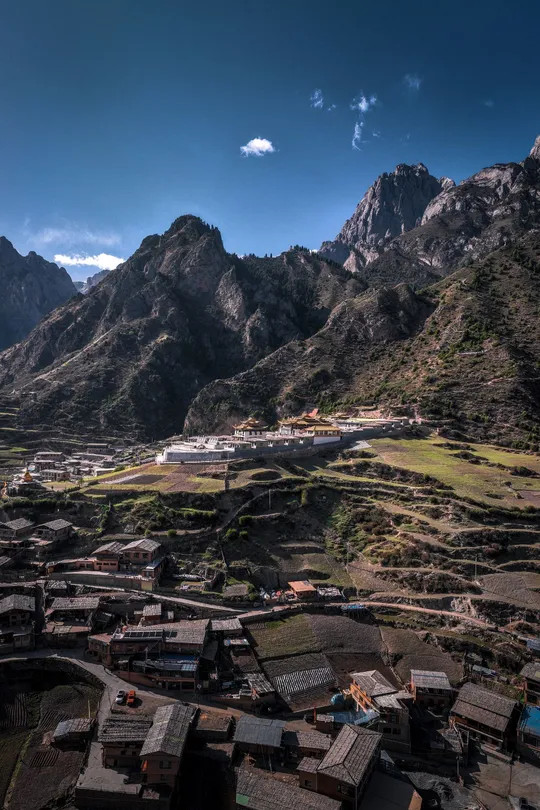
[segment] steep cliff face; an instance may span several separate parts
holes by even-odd
[[[151,437],[164,436],[181,430],[187,407],[200,388],[215,378],[237,374],[287,341],[312,334],[323,325],[334,306],[362,290],[362,284],[342,268],[308,252],[292,251],[274,259],[240,258],[225,253],[219,232],[192,216],[179,218],[166,233],[147,237],[133,256],[88,291],[56,310],[35,328],[24,342],[0,354],[0,385],[34,392],[23,398],[20,416],[27,423],[39,421],[73,425],[95,425],[104,430]]]
[[[447,275],[457,268],[483,256],[511,242],[532,228],[540,226],[540,138],[537,138],[529,156],[520,163],[497,164],[482,170],[458,185],[444,179],[438,181],[441,189],[428,200],[426,194],[420,194],[418,199],[427,201],[415,227],[407,227],[412,218],[397,217],[396,223],[403,221],[402,233],[376,239],[382,230],[370,231],[366,225],[380,220],[382,192],[379,181],[370,189],[351,220],[345,225],[335,248],[324,244],[321,250],[324,255],[331,255],[360,276],[370,287],[407,281],[417,286],[423,286]],[[434,188],[434,178],[424,178],[428,192]],[[363,226],[358,231],[355,224]],[[420,203],[413,211],[419,211]]]
[[[25,338],[31,330],[44,316],[76,294],[76,289],[67,272],[63,269],[32,252],[25,257],[21,256],[9,241],[4,237],[0,237],[0,286],[2,293],[0,300],[0,350]]]
[[[429,203],[444,190],[453,186],[453,181],[446,178],[437,179],[429,173],[426,167],[422,163],[412,166],[400,163],[394,172],[381,175],[365,194],[353,215],[345,224],[334,241],[323,243],[320,250],[321,254],[345,264],[350,270],[357,270],[377,258],[392,239],[402,233],[413,229],[420,221]]]

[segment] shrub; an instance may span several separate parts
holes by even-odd
[[[240,526],[244,526],[249,525],[253,523],[253,516],[251,515],[246,515],[248,514],[240,516],[240,517],[238,522]]]
[[[238,536],[238,530],[233,528],[229,528],[225,534],[225,540],[233,540],[237,538]]]
[[[247,541],[249,537],[249,533],[248,531],[244,529],[239,532],[239,538],[245,541],[246,539]]]
[[[167,531],[167,536],[170,537],[175,537],[177,536],[177,532],[176,529],[172,528]]]

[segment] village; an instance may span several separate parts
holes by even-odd
[[[426,632],[409,629],[402,611],[415,605],[382,605],[370,597],[372,589],[349,586],[341,576],[280,575],[274,585],[265,573],[253,582],[235,579],[226,555],[236,542],[258,543],[266,525],[281,518],[281,497],[285,518],[305,508],[305,485],[293,466],[289,489],[274,481],[272,463],[285,465],[292,459],[342,458],[340,450],[369,458],[370,440],[416,435],[409,419],[311,412],[282,420],[274,431],[254,417],[237,424],[229,436],[174,438],[154,456],[152,447],[129,449],[95,441],[76,454],[60,450],[39,450],[4,487],[4,516],[19,515],[0,521],[0,694],[13,677],[23,685],[44,668],[73,683],[87,683],[100,692],[95,710],[50,713],[48,733],[34,738],[36,762],[60,761],[77,752],[69,794],[73,808],[154,807],[165,810],[186,806],[182,797],[193,790],[210,806],[270,810],[287,807],[311,810],[435,810],[504,810],[498,796],[506,791],[515,810],[540,808],[540,650],[533,624],[516,623],[501,627],[473,614],[426,609]],[[150,464],[156,469],[209,471],[221,497],[231,497],[231,479],[247,503],[224,509],[220,525],[212,511],[188,506],[174,514],[184,528],[117,526],[110,519],[116,508],[130,509],[133,482]],[[18,692],[9,686],[0,733],[16,733]],[[262,484],[233,479],[238,461],[262,475]],[[460,641],[443,648],[435,631],[442,620]],[[495,658],[486,650],[499,635],[510,651]],[[185,542],[200,544],[201,554],[181,550]],[[319,503],[324,505],[333,494],[324,483]],[[135,509],[157,497],[143,494]],[[257,503],[262,517],[245,512]],[[349,549],[347,545],[344,572],[349,574]],[[73,495],[57,485],[74,484]],[[422,496],[418,483],[410,497]]]
[[[519,767],[522,778],[539,786],[536,768],[540,751],[540,661],[527,663],[514,681],[520,691],[518,700],[497,690],[497,679],[484,677],[483,667],[469,663],[465,675],[457,680],[453,671],[412,668],[404,680],[380,656],[378,668],[337,673],[320,654],[310,653],[283,659],[268,658],[261,642],[261,630],[304,619],[306,610],[339,633],[368,634],[373,630],[371,611],[358,603],[325,603],[308,582],[289,584],[295,603],[287,607],[234,613],[190,606],[151,595],[89,589],[58,580],[39,580],[33,583],[0,585],[1,648],[6,661],[16,663],[26,656],[36,655],[35,664],[54,653],[57,665],[97,672],[104,685],[98,721],[86,716],[61,719],[45,746],[88,751],[73,792],[76,808],[147,806],[165,808],[177,807],[186,759],[194,751],[203,770],[208,767],[234,775],[234,799],[227,806],[260,810],[292,806],[309,810],[434,807],[432,793],[411,769],[423,767],[442,778],[458,774],[457,791],[481,755],[504,768]],[[535,803],[520,796],[521,808]]]

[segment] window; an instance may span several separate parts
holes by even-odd
[[[305,787],[309,788],[313,787],[313,782],[310,780],[306,779],[305,778],[303,783]]]
[[[393,729],[392,730],[392,734],[395,735],[400,735],[401,731],[399,728],[395,728]]]
[[[392,731],[391,727],[384,727],[383,732],[385,734],[391,734],[392,732]]]
[[[164,770],[165,769],[170,769],[172,766],[172,762],[167,760],[163,760],[165,761],[160,761],[159,765],[160,769]]]
[[[146,559],[148,557],[148,553],[143,553],[142,556],[143,559]]]
[[[168,781],[169,777],[167,774],[161,774],[160,776],[160,780],[163,781]]]
[[[137,552],[134,553],[134,558],[137,558],[137,560],[140,556],[141,555]]]
[[[343,795],[348,796],[352,795],[352,789],[350,786],[343,784],[338,784],[337,789],[338,793],[339,793]]]

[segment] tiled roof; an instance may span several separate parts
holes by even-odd
[[[35,610],[35,598],[18,594],[14,594],[0,599],[0,614],[13,610],[25,611],[33,613]]]
[[[124,548],[124,544],[117,541],[112,541],[103,545],[96,549],[94,553],[95,555],[102,554],[120,554]]]
[[[249,810],[283,810],[287,808],[295,808],[295,810],[340,810],[341,802],[285,782],[260,772],[241,768],[237,773],[236,804],[245,807]]]
[[[382,735],[376,732],[350,725],[344,725],[335,741],[319,765],[318,771],[348,784],[356,786],[361,782],[373,758],[377,755]]]
[[[263,718],[247,715],[243,715],[237,722],[234,738],[234,742],[239,743],[246,743],[252,745],[257,745],[275,748],[280,748],[284,722],[279,720]]]
[[[59,597],[55,598],[52,604],[51,610],[55,611],[58,610],[85,609],[94,610],[98,608],[100,601],[100,596],[82,596],[80,597]]]
[[[161,603],[150,603],[143,606],[143,616],[160,616],[162,611],[162,607]]]
[[[540,681],[540,662],[527,662],[522,669],[520,674],[523,676],[532,680]]]
[[[255,672],[247,675],[247,680],[251,689],[255,690],[259,695],[275,693],[275,690],[273,686],[262,673]]]
[[[169,641],[172,643],[184,643],[204,645],[208,624],[208,619],[202,619],[198,620],[185,620],[176,622],[145,626],[144,630],[131,631],[131,637],[135,637],[132,632],[141,632],[146,633],[154,631],[165,631],[165,641]]]
[[[18,530],[26,528],[30,528],[34,526],[34,523],[24,518],[18,518],[2,524],[4,526],[10,529],[14,530]]]
[[[72,733],[88,733],[92,726],[92,720],[85,718],[76,718],[71,720],[62,721],[58,724],[54,732],[53,736],[57,738]]]
[[[161,706],[156,711],[152,726],[146,737],[141,750],[141,756],[159,753],[165,753],[171,756],[181,758],[186,742],[189,729],[195,710],[190,706],[182,704],[174,704],[166,706]]]
[[[489,728],[502,732],[506,730],[512,714],[516,706],[516,702],[489,690],[483,689],[471,683],[466,683],[461,689],[451,711],[456,715],[481,724]]]
[[[297,767],[297,771],[307,772],[315,774],[320,763],[319,759],[311,757],[303,757],[300,761]]]
[[[128,742],[143,742],[148,734],[152,724],[151,718],[119,716],[115,717],[112,716],[106,719],[98,735],[99,742],[103,743]]]
[[[239,630],[243,629],[239,619],[235,617],[236,618],[222,619],[213,619],[210,626],[212,631],[222,632]]]
[[[123,551],[137,551],[152,552],[158,549],[162,545],[156,541],[149,538],[143,538],[145,539],[136,540],[131,542],[124,546]]]
[[[57,519],[39,525],[42,527],[45,527],[54,531],[58,531],[62,529],[72,527],[73,525],[72,523],[63,519]]]
[[[448,678],[445,672],[437,671],[431,671],[417,670],[411,669],[411,683],[414,683],[414,686],[418,688],[430,688],[447,690],[451,691],[452,688]]]
[[[332,741],[330,737],[317,731],[285,731],[283,734],[283,745],[287,747],[306,748],[323,751],[328,751],[332,745]]]
[[[369,697],[374,697],[382,695],[395,693],[397,691],[381,673],[376,670],[371,671],[351,673],[351,677],[358,685],[363,692]]]

